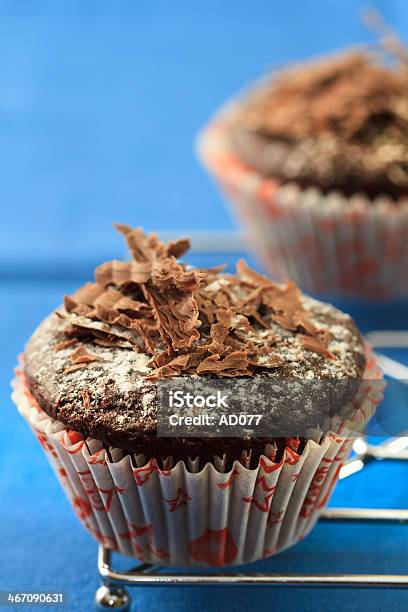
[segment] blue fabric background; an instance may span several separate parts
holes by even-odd
[[[193,139],[205,120],[225,98],[274,65],[372,39],[357,17],[362,4],[356,0],[288,0],[279,3],[266,0],[145,1],[0,1],[0,339],[0,502],[0,589],[61,590],[68,592],[68,610],[91,610],[93,594],[97,586],[96,546],[77,522],[38,445],[9,400],[9,383],[17,354],[38,322],[61,301],[61,297],[89,278],[95,263],[123,254],[121,239],[110,228],[114,220],[165,230],[221,230],[235,227],[221,198],[196,161],[193,151]],[[159,611],[275,609],[298,610],[401,610],[408,606],[407,594],[401,591],[368,592],[240,589],[143,589],[134,595],[139,610]],[[321,525],[304,542],[280,556],[253,566],[251,570],[286,571],[407,571],[407,527],[356,528]],[[332,502],[337,505],[406,507],[408,490],[405,464],[378,465],[339,484]],[[344,303],[364,329],[407,328],[407,303],[385,305]],[[372,1],[398,33],[408,35],[408,12],[405,0]]]

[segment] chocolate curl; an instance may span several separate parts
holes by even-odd
[[[178,350],[190,347],[200,336],[197,328],[199,324],[199,311],[194,292],[203,284],[206,274],[196,270],[186,271],[183,266],[176,261],[174,254],[184,253],[190,243],[184,239],[166,245],[158,240],[155,234],[145,235],[140,228],[133,229],[125,225],[120,225],[116,228],[124,235],[133,256],[137,262],[149,262],[151,266],[149,278],[140,285],[146,300],[152,308],[154,316],[158,324],[158,330],[164,342],[173,350]]]
[[[212,342],[206,347],[209,353],[222,355],[228,350],[228,346],[225,345],[225,341],[229,334],[229,329],[220,323],[216,323],[211,326],[210,334]]]
[[[141,227],[133,229],[128,225],[119,224],[115,224],[115,228],[125,237],[129,248],[135,260],[139,262],[150,261],[167,257],[173,257],[177,258],[183,255],[190,247],[190,242],[188,238],[183,238],[176,241],[170,241],[167,245],[160,241],[155,233],[145,235]]]
[[[165,377],[171,377],[179,374],[186,369],[189,361],[189,355],[182,355],[173,359],[167,363],[154,370],[154,372],[146,377],[146,380],[154,381]]]
[[[192,270],[186,271],[182,265],[177,263],[174,259],[168,258],[152,263],[150,281],[151,285],[163,292],[174,287],[183,293],[193,293],[203,284],[206,278],[206,273],[198,270]]]
[[[70,358],[73,363],[73,365],[65,367],[64,372],[66,374],[86,367],[93,362],[98,361],[98,357],[88,352],[85,346],[81,346],[72,353],[71,352]]]
[[[303,335],[304,334],[299,334],[299,337],[301,340],[305,349],[316,353],[327,359],[335,359],[335,356],[331,353],[328,350],[322,341],[316,336],[315,337]]]
[[[301,293],[297,286],[292,281],[287,281],[285,285],[281,286],[274,285],[273,287],[265,289],[262,293],[262,303],[268,306],[276,312],[288,312],[292,313],[301,312],[305,312],[301,299]]]
[[[159,241],[156,234],[145,235],[141,227],[139,227],[132,229],[129,225],[115,224],[115,228],[125,237],[127,244],[132,255],[137,262],[151,262],[158,258],[165,257],[166,253],[165,246],[161,243]]]
[[[249,363],[246,353],[243,351],[236,351],[226,355],[222,360],[219,354],[215,354],[208,357],[201,362],[197,368],[197,373],[212,373],[224,376],[228,376],[245,375],[249,373],[248,367]]]
[[[198,290],[195,295],[200,314],[201,319],[207,324],[211,324],[215,321],[216,317],[217,306],[212,298],[207,295],[202,291]]]
[[[112,288],[106,288],[102,285],[95,283],[88,283],[70,296],[66,296],[65,301],[65,307],[68,312],[75,312],[78,314],[88,314],[94,311],[96,312],[99,306],[105,310],[112,310],[118,313],[127,313],[132,317],[136,318],[142,314],[145,316],[149,316],[150,311],[149,307],[146,303],[135,300]],[[85,313],[76,311],[85,310]],[[82,306],[88,307],[83,310]]]
[[[64,296],[64,305],[66,312],[70,314],[72,313],[76,314],[80,316],[86,317],[94,310],[85,304],[80,304],[69,296]]]
[[[233,324],[233,314],[231,310],[229,309],[221,308],[217,308],[215,315],[218,322],[220,324],[225,328],[228,330],[228,329],[232,328]]]
[[[142,349],[141,340],[144,344],[144,348],[149,352],[153,351],[153,343],[150,336],[152,332],[157,333],[157,325],[153,319],[153,314],[150,306],[144,302],[133,299],[112,288],[105,289],[102,285],[95,283],[87,283],[71,297],[65,296],[65,310],[72,315],[76,314],[84,318],[81,322],[83,328],[87,328],[90,334],[99,339],[99,344],[114,346],[123,346],[123,340],[116,340],[123,337],[123,333],[117,331],[122,328],[132,331],[125,336],[135,346]],[[101,329],[95,326],[98,320],[109,325]],[[102,330],[105,337],[100,338]]]
[[[183,238],[176,241],[170,241],[167,246],[167,254],[176,258],[177,259],[186,253],[190,249],[191,245],[190,240],[186,238]]]
[[[70,338],[72,339],[64,340],[56,344],[53,350],[56,352],[70,348],[79,342],[80,341],[76,338]]]
[[[67,320],[70,325],[64,332],[70,337],[77,337],[80,339],[87,336],[91,336],[105,340],[113,345],[121,346],[125,348],[132,348],[140,344],[140,339],[135,334],[128,330],[111,324],[109,325],[101,321],[94,320],[84,316],[78,315],[75,313],[59,312],[59,316]]]
[[[184,349],[189,347],[201,337],[197,329],[199,313],[197,302],[192,295],[188,294],[183,295],[179,292],[174,291],[165,296],[161,293],[145,286],[144,290],[146,298],[152,306],[155,317],[158,323],[158,330],[164,342],[174,350]]]
[[[138,284],[147,282],[151,273],[151,262],[138,262],[134,261],[130,262],[124,262],[115,260],[101,264],[101,265],[96,268],[95,273],[96,282],[103,287],[107,287],[109,285],[113,285],[120,288],[127,284],[132,283]]]
[[[99,285],[95,283],[88,282],[83,286],[76,291],[70,298],[71,301],[74,301],[80,304],[92,306],[95,302],[104,292],[104,288]]]
[[[71,361],[75,364],[88,364],[98,360],[97,356],[88,352],[84,346],[81,346],[74,351],[70,356]]]
[[[257,287],[270,286],[272,287],[276,285],[269,279],[261,274],[250,268],[244,259],[240,259],[236,265],[236,269],[237,275],[243,278],[244,280]]]
[[[295,331],[300,327],[307,333],[313,335],[317,333],[317,329],[309,319],[309,314],[302,304],[301,293],[297,286],[292,282],[289,281],[282,287],[274,283],[267,278],[253,270],[248,266],[244,260],[240,260],[237,264],[237,273],[245,280],[252,283],[258,287],[244,300],[244,304],[249,304],[253,301],[263,304],[272,310],[272,319],[282,327],[291,331]]]

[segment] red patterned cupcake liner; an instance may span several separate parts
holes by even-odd
[[[336,431],[321,438],[321,432],[312,432],[302,454],[296,452],[297,445],[289,443],[280,461],[275,461],[272,449],[267,447],[256,468],[249,470],[246,456],[234,463],[232,469],[226,473],[223,458],[216,458],[199,470],[197,461],[174,463],[170,457],[163,462],[137,455],[131,456],[116,448],[105,449],[101,441],[84,438],[45,413],[28,390],[23,373],[18,369],[13,384],[13,397],[18,409],[36,435],[80,521],[96,540],[109,548],[148,563],[172,566],[220,566],[247,563],[277,553],[304,538],[318,520],[321,508],[325,506],[353,441],[351,432],[366,423],[382,399],[383,383],[378,384],[381,375],[374,361],[370,358],[365,379],[353,401],[353,420],[340,423]]]
[[[217,180],[243,227],[250,246],[269,274],[279,280],[289,277],[305,290],[317,294],[347,294],[356,296],[381,298],[408,294],[408,199],[394,202],[384,196],[371,201],[362,194],[347,198],[338,192],[324,194],[315,188],[302,189],[295,183],[282,185],[276,180],[264,177],[238,157],[233,151],[228,135],[228,109],[206,127],[199,139],[198,150],[200,158]]]

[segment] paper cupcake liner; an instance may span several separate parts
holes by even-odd
[[[357,296],[381,298],[408,294],[408,199],[403,199],[395,203],[385,196],[372,200],[360,194],[347,198],[338,192],[323,193],[317,188],[302,189],[295,183],[282,185],[276,180],[264,177],[238,157],[232,149],[228,136],[228,110],[204,129],[198,141],[198,153],[204,164],[217,179],[245,231],[250,247],[268,272],[278,280],[289,277],[305,290],[316,294],[349,294]]]
[[[298,455],[296,443],[289,441],[280,461],[275,460],[273,447],[268,445],[256,468],[249,469],[248,457],[244,455],[228,472],[224,470],[225,458],[216,458],[201,469],[198,459],[174,464],[170,456],[164,461],[153,459],[146,461],[143,455],[129,455],[116,448],[105,449],[101,441],[82,437],[45,413],[28,390],[22,371],[18,369],[13,384],[13,399],[39,441],[80,521],[96,540],[108,548],[148,563],[170,566],[220,566],[247,563],[276,553],[294,544],[310,531],[318,519],[321,508],[325,506],[353,441],[350,432],[368,421],[382,397],[381,373],[371,357],[365,379],[352,403],[354,408],[353,420],[341,423],[336,431],[323,436],[316,430],[312,430],[303,452]]]

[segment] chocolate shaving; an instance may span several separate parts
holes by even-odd
[[[151,289],[146,291],[146,297],[152,307],[156,321],[158,322],[160,334],[164,343],[168,345],[170,349],[181,349],[190,347],[194,341],[200,337],[197,328],[199,312],[197,302],[193,297],[188,295],[184,298],[177,293],[169,293],[165,296],[159,292]]]
[[[115,224],[116,229],[125,236],[127,242],[130,250],[133,256],[136,261],[154,261],[157,259],[162,259],[168,257],[173,257],[178,258],[191,248],[189,239],[180,239],[174,242],[171,241],[166,245],[158,239],[157,235],[152,233],[146,236],[141,228],[132,229],[129,225]]]
[[[322,337],[322,342],[323,346],[327,349],[329,345],[330,337],[329,331],[326,327],[319,332]]]
[[[201,362],[197,368],[197,373],[221,373],[225,376],[229,371],[231,375],[235,375],[236,372],[247,373],[249,362],[246,354],[242,351],[233,352],[221,359],[219,354],[215,354],[208,357]]]
[[[151,272],[151,265],[148,261],[147,263],[132,261],[134,262],[125,262],[115,260],[101,264],[96,268],[95,273],[96,282],[103,287],[113,285],[120,288],[130,283],[140,284],[145,282],[149,279]]]
[[[78,338],[71,338],[71,339],[60,341],[54,348],[54,352],[56,352],[70,348],[79,342]]]
[[[281,367],[285,362],[276,345],[276,326],[286,330],[289,336],[297,335],[303,347],[327,359],[334,358],[328,350],[329,338],[326,330],[318,330],[311,320],[309,311],[305,308],[300,291],[293,283],[278,285],[252,269],[242,260],[237,263],[237,275],[219,275],[222,268],[207,270],[188,269],[176,259],[188,249],[188,241],[182,240],[166,244],[160,242],[155,234],[146,235],[140,228],[133,229],[124,224],[117,227],[125,237],[134,259],[130,262],[110,261],[98,267],[95,274],[96,283],[88,283],[71,296],[66,296],[64,301],[65,309],[58,313],[67,320],[67,340],[58,345],[62,350],[84,339],[104,347],[130,348],[144,352],[151,357],[150,366],[153,370],[147,378],[151,380],[183,374],[213,375],[222,377],[254,375],[257,371]],[[71,354],[72,365],[66,371],[85,366],[98,359],[82,345]]]
[[[83,406],[87,409],[90,407],[91,403],[90,393],[88,388],[86,387],[84,387],[81,392]]]
[[[220,323],[216,323],[211,326],[210,337],[211,335],[212,342],[206,347],[209,352],[213,354],[218,354],[222,355],[227,349],[227,347],[224,343],[229,333],[229,329]]]
[[[66,319],[71,325],[65,329],[68,336],[80,337],[83,338],[87,336],[98,338],[107,339],[124,348],[131,348],[135,346],[142,346],[140,337],[125,329],[112,324],[108,325],[102,321],[98,321],[82,316],[77,315],[74,313],[59,312],[60,316]]]
[[[273,284],[271,280],[250,268],[244,260],[240,259],[236,265],[236,271],[239,276],[248,281],[253,285],[257,287],[262,287],[264,286],[273,287]]]
[[[190,240],[185,238],[184,239],[180,239],[174,242],[170,241],[167,248],[167,253],[169,256],[173,256],[176,258],[182,257],[181,256],[190,249]]]
[[[84,346],[81,346],[74,351],[70,356],[71,361],[75,364],[88,364],[98,360],[98,357],[88,352]]]
[[[217,320],[223,327],[228,329],[232,327],[233,314],[231,310],[227,309],[219,308],[216,311],[216,318]]]
[[[159,367],[150,375],[145,378],[148,380],[155,380],[166,377],[171,377],[180,373],[185,370],[189,361],[189,355],[182,355],[173,359],[167,363]]]
[[[67,313],[72,313],[76,314],[80,316],[86,316],[93,310],[85,304],[81,304],[75,301],[72,297],[68,296],[64,296],[64,306]]]
[[[335,358],[333,354],[329,352],[323,342],[316,336],[307,336],[299,333],[299,337],[303,344],[304,348],[308,350],[316,353],[327,359],[333,359]]]
[[[215,311],[215,302],[201,290],[197,290],[196,295],[197,305],[200,313],[201,319],[204,322],[211,324],[215,321],[216,312]]]

